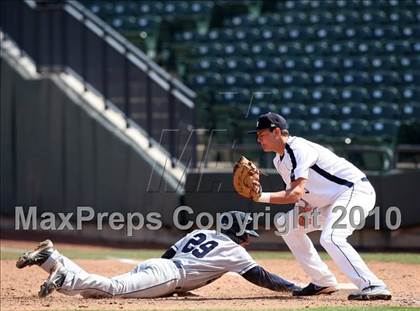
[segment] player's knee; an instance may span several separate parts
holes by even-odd
[[[323,248],[327,250],[334,247],[334,248],[344,243],[346,243],[346,239],[345,238],[343,239],[340,235],[332,233],[333,232],[323,232],[320,237],[320,243]]]
[[[288,239],[292,239],[294,237],[299,235],[299,231],[297,226],[294,225],[294,222],[293,213],[288,212],[290,213],[280,215],[280,216],[276,217],[275,222],[276,229],[279,235],[280,235],[284,238]]]
[[[320,243],[323,248],[327,250],[328,249],[334,245],[333,241],[333,237],[332,235],[327,233],[327,234],[322,233],[320,237]]]
[[[289,243],[293,243],[295,241],[301,240],[302,238],[305,234],[303,231],[295,228],[290,228],[290,229],[286,231],[282,234],[281,235],[285,241],[285,242]]]

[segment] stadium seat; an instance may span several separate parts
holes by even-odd
[[[411,52],[414,52],[414,48],[412,51],[412,47],[409,40],[395,40],[393,41],[388,41],[384,43],[384,51],[388,53],[392,53],[407,54]]]
[[[261,27],[261,26],[265,28],[266,27],[274,26],[276,25],[280,25],[282,20],[282,16],[279,14],[270,14],[268,15],[263,15],[258,17],[253,25],[257,25]]]
[[[332,12],[323,10],[318,10],[314,11],[308,11],[309,17],[308,15],[309,22],[315,25],[321,25],[326,24],[328,25],[334,23],[334,15]]]
[[[310,59],[311,60],[312,68],[315,70],[324,70],[333,71],[337,70],[341,68],[340,59],[340,58],[334,56],[332,57],[322,57],[318,56]]]
[[[282,27],[280,26],[278,27],[267,27],[261,30],[261,36],[259,40],[256,41],[271,41],[286,40],[288,37],[288,33],[286,27]]]
[[[335,72],[325,71],[320,71],[315,73],[311,76],[313,84],[318,86],[319,85],[338,85],[342,83],[342,76]]]
[[[199,72],[208,71],[213,71],[220,72],[224,70],[225,64],[223,58],[211,57],[207,57],[209,58],[202,58],[195,61],[191,64],[191,67],[193,71],[201,71]]]
[[[385,23],[389,20],[388,19],[386,12],[381,10],[373,9],[372,10],[368,10],[364,11],[363,12],[361,15],[362,21],[366,23],[371,23],[380,24]]]
[[[313,102],[336,102],[338,99],[338,93],[336,88],[330,87],[318,87],[311,90],[311,97]]]
[[[403,9],[396,10],[390,10],[387,15],[387,19],[388,21],[397,23],[401,21],[402,21],[407,24],[417,23],[416,22],[416,16],[411,10]]]
[[[393,87],[388,87],[383,86],[379,87],[371,88],[370,93],[370,99],[377,102],[385,101],[392,102],[399,102],[401,97],[399,92],[397,88]]]
[[[198,41],[199,39],[199,35],[197,32],[193,31],[185,31],[183,32],[182,32],[175,34],[175,40],[178,42],[185,42]],[[206,39],[207,41],[207,38]]]
[[[202,73],[195,75],[190,76],[189,81],[189,86],[190,84],[193,88],[210,87],[220,86],[223,84],[223,80],[221,75],[216,73],[210,72],[206,73]]]
[[[299,55],[304,53],[305,52],[302,44],[299,42],[285,43],[281,42],[276,45],[275,53],[277,53],[280,55]]]
[[[373,36],[376,38],[380,39],[384,38],[389,39],[399,39],[401,38],[403,34],[399,27],[396,25],[389,25],[385,26],[379,25],[373,29]],[[407,28],[405,33],[410,33],[411,28]]]
[[[324,104],[314,104],[309,106],[308,109],[308,118],[311,119],[318,119],[323,118],[327,119],[331,118],[332,119],[336,119],[337,113],[337,107],[333,104],[326,103]]]
[[[405,68],[409,69],[414,68],[420,68],[420,56],[416,55],[412,56],[414,57],[409,57],[402,55],[397,61],[399,66]]]
[[[417,70],[412,70],[404,72],[403,75],[402,80],[406,83],[416,85],[420,85],[420,68]]]
[[[420,120],[420,103],[416,102],[410,102],[402,106],[401,117],[405,120],[416,121]]]
[[[349,26],[344,29],[343,30],[344,37],[350,40],[356,40],[354,39],[361,40],[366,40],[370,39],[374,37],[374,30],[372,27],[364,25],[358,25],[350,24]]]
[[[279,97],[279,102],[284,102],[288,103],[293,102],[305,103],[309,98],[309,94],[307,89],[305,88],[291,87],[293,88],[282,89],[280,90]]]
[[[257,73],[253,75],[253,81],[254,85],[259,86],[278,86],[280,82],[280,75],[276,73],[270,72],[263,72],[261,73]]]
[[[254,16],[250,16],[246,15],[244,16],[235,16],[229,19],[225,20],[224,25],[228,27],[246,26],[250,26],[254,25],[255,21],[255,17]]]
[[[312,65],[311,60],[307,57],[294,57],[296,58],[290,57],[286,57],[283,62],[284,64],[284,68],[288,70],[295,70],[306,71],[312,69]]]
[[[249,45],[245,42],[234,43],[222,44],[221,47],[221,51],[222,55],[229,56],[235,56],[244,55],[244,56],[249,54],[250,49]]]
[[[196,46],[192,49],[192,54],[196,55],[200,57],[205,56],[214,56],[215,53],[214,52],[210,44],[203,43]]]
[[[257,71],[272,71],[279,72],[285,68],[285,66],[284,62],[281,58],[275,57],[263,57],[257,56],[259,57],[254,57],[253,61],[254,63],[254,70]]]
[[[366,102],[369,98],[369,94],[366,88],[360,87],[346,87],[341,90],[340,95],[341,100],[345,101],[346,102]]]
[[[335,26],[330,25],[326,26],[322,26],[318,28],[315,32],[317,39],[323,40],[327,39],[332,40],[337,40],[342,38],[344,30],[342,26],[339,25]]]
[[[243,40],[252,42],[259,41],[261,37],[261,30],[258,28],[252,28],[248,29],[240,29],[234,30],[230,29],[233,33],[232,38],[235,40],[239,41]]]
[[[347,71],[349,72],[345,72],[343,76],[342,75],[343,84],[346,85],[364,86],[368,84],[370,84],[371,80],[369,75],[364,71]]]
[[[342,142],[345,142],[346,138],[351,138],[353,143],[362,142],[365,140],[365,136],[370,133],[369,123],[368,121],[359,119],[349,119],[343,121],[339,123],[337,131],[335,136]]]
[[[279,113],[287,119],[293,118],[294,119],[299,119],[301,120],[306,118],[307,114],[306,108],[304,105],[296,103],[290,103],[288,104],[281,104]]]
[[[308,127],[306,122],[302,120],[294,119],[289,119],[288,122],[290,136],[306,136],[308,132]]]
[[[410,37],[416,38],[420,37],[420,26],[415,24],[413,25],[405,25],[402,29],[402,36],[404,36],[408,38],[412,38]]]
[[[370,67],[369,66],[369,61],[368,57],[364,56],[360,56],[356,57],[345,57],[341,59],[341,66],[346,69],[350,70],[359,71],[365,70]]]
[[[398,69],[402,66],[401,65],[398,59],[395,55],[392,55],[388,56],[373,56],[370,60],[370,66],[376,69],[391,70]],[[410,62],[410,59],[406,58],[401,58],[406,62]]]
[[[300,72],[290,71],[291,72],[287,73],[281,75],[279,83],[286,87],[289,86],[305,86],[309,84],[310,84],[310,79],[308,74],[304,72]]]
[[[232,87],[247,87],[252,85],[253,83],[252,78],[251,80],[251,75],[243,72],[236,72],[232,73],[228,73],[223,76],[225,86]]]
[[[279,92],[277,88],[272,88],[262,87],[252,91],[252,92],[250,101],[252,105],[257,104],[255,105],[263,106],[267,106],[271,104],[275,104],[275,98],[279,96],[278,95]],[[276,110],[275,106],[273,110]]]
[[[383,85],[388,85],[393,86],[397,85],[401,83],[401,79],[397,72],[393,71],[374,71],[376,72],[372,72],[372,81],[374,84]]]
[[[379,104],[375,104],[370,107],[370,115],[369,115],[371,119],[390,119],[395,120],[393,119],[398,119],[399,115],[399,111],[398,106],[397,104],[389,103],[377,103]]]
[[[314,120],[307,123],[309,123],[308,130],[308,134],[309,139],[317,141],[328,142],[334,141],[337,134],[338,126],[337,122],[334,120],[321,119],[317,120]]]
[[[384,142],[388,142],[395,143],[400,125],[400,122],[396,120],[376,120],[371,123],[372,137],[374,137],[376,141],[380,143]]]
[[[302,53],[303,51],[307,56],[315,54],[318,55],[327,55],[331,53],[331,49],[330,44],[327,40],[321,40],[323,41],[318,41],[306,43],[302,49]]]
[[[254,55],[262,55],[266,56],[271,55],[276,55],[276,46],[274,43],[270,42],[266,42],[262,43],[261,42],[259,43],[255,43],[250,45],[250,52]]]
[[[413,101],[415,100],[420,101],[420,87],[418,86],[410,86],[406,87],[401,90],[402,92],[402,97],[403,97],[405,101]]]
[[[338,112],[338,118],[343,120],[352,118],[361,119],[366,119],[369,114],[368,106],[366,104],[362,103],[349,103],[347,104],[343,104],[339,107]]]
[[[357,43],[356,48],[358,50],[353,53],[355,54],[359,54],[357,53],[363,54],[380,55],[385,53],[389,45],[389,43],[384,43],[383,41],[377,40],[372,40],[374,41],[368,40],[370,41],[362,41]],[[396,47],[399,43],[396,43],[392,46]]]
[[[311,40],[316,38],[316,30],[314,27],[308,26],[304,26],[306,27],[289,27],[287,30],[287,38],[290,40]]]
[[[230,72],[235,71],[244,71],[248,72],[253,70],[254,68],[254,64],[251,58],[245,57],[236,57],[235,56],[231,57],[225,58],[225,69]]]

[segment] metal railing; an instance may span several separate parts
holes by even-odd
[[[18,45],[22,52],[33,60],[38,72],[70,71],[82,81],[85,91],[89,89],[95,91],[103,97],[105,107],[112,105],[122,112],[126,119],[127,128],[134,121],[147,133],[151,148],[154,142],[160,142],[170,155],[173,167],[182,152],[185,160],[181,160],[184,164],[196,167],[196,146],[195,93],[166,72],[126,39],[76,1],[65,1],[61,3],[26,1],[0,1],[0,26],[3,32]]]
[[[394,150],[392,148],[385,146],[349,145],[336,145],[332,146],[326,145],[326,147],[330,149],[338,155],[342,156],[354,164],[359,168],[366,171],[389,171],[395,168],[396,158]],[[233,146],[230,144],[216,144],[212,145],[212,150],[221,154],[222,161],[231,162],[233,163],[237,161],[242,153],[257,163],[260,168],[274,169],[273,160],[273,153],[264,153],[258,143],[254,144],[242,144]],[[204,163],[204,167],[207,167],[207,163]],[[214,163],[210,166],[215,167]]]

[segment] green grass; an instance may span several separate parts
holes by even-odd
[[[362,307],[322,307],[318,308],[292,309],[293,310],[301,310],[322,311],[336,311],[334,310],[341,311],[374,311],[378,310],[383,311],[396,311],[394,310],[403,311],[407,311],[420,310],[420,308],[412,307],[414,308],[402,307],[388,307],[384,306],[378,307],[364,307],[360,306]]]
[[[367,261],[395,262],[401,263],[416,264],[420,264],[420,254],[416,253],[360,253],[363,258]],[[253,251],[255,252],[250,252],[252,256],[256,259],[288,259],[292,260],[294,259],[293,255],[289,252],[257,252]],[[319,252],[322,259],[326,260],[330,259],[329,255],[325,252]]]
[[[71,250],[63,248],[62,253],[66,256],[72,259],[109,259],[110,257],[131,259],[136,260],[142,260],[159,257],[163,254],[163,250],[110,249],[100,249],[94,248],[91,251],[85,248],[75,248]],[[361,256],[367,261],[395,262],[399,263],[420,264],[420,254],[410,253],[361,253]],[[293,256],[290,252],[260,251],[252,251],[251,254],[256,260],[273,259],[295,260]],[[1,251],[0,259],[4,260],[9,259],[16,259],[22,251],[16,250],[11,250],[7,249]],[[323,259],[330,259],[328,254],[324,252],[319,253]]]
[[[122,250],[118,249],[93,249],[90,251],[84,248],[79,249],[75,248],[71,250],[67,249],[59,250],[62,254],[71,259],[107,259],[111,257],[120,258],[124,258],[138,260],[142,260],[159,257],[163,254],[163,250],[134,250],[126,249]],[[0,258],[2,260],[13,259],[17,259],[21,252],[20,251],[2,250]]]

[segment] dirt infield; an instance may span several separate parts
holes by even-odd
[[[194,291],[195,296],[185,297],[173,297],[154,299],[84,299],[78,296],[69,297],[56,293],[45,299],[38,299],[37,294],[40,285],[47,276],[45,272],[37,267],[33,267],[22,270],[15,269],[15,260],[1,260],[1,310],[55,310],[59,309],[114,310],[124,309],[128,310],[137,309],[181,309],[186,310],[209,309],[282,309],[333,306],[385,306],[420,307],[420,265],[395,263],[369,262],[369,266],[388,284],[393,294],[393,300],[377,302],[351,302],[346,299],[349,290],[342,290],[332,295],[306,298],[296,298],[284,293],[277,293],[254,286],[239,276],[229,274],[204,288]],[[295,261],[289,260],[259,260],[258,262],[269,270],[289,279],[305,284],[309,280]],[[111,276],[123,273],[131,269],[132,265],[123,263],[116,260],[75,260],[89,272]],[[327,261],[341,283],[349,282],[337,269],[331,261]],[[18,242],[15,246],[19,248],[32,248],[34,244]],[[7,247],[13,246],[8,243]]]

